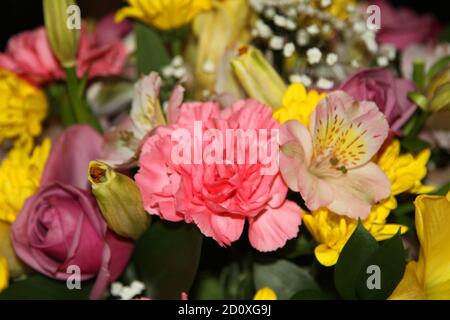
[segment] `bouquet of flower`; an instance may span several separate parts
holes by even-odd
[[[44,26],[12,36],[0,59],[0,299],[321,299],[450,299],[450,126],[450,37],[435,17],[392,6],[386,1],[328,0],[127,0],[122,9],[98,21],[83,19],[75,0],[43,0]]]

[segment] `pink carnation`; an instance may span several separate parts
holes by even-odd
[[[0,53],[0,68],[8,69],[13,72],[35,84],[41,84],[63,79],[66,77],[62,67],[52,52],[47,36],[46,31],[44,27],[40,27],[34,30],[26,31],[12,37],[8,43],[6,53]],[[83,24],[80,35],[80,40],[77,57],[77,73],[80,78],[89,70],[89,78],[118,75],[122,73],[127,57],[126,47],[119,39],[105,43],[100,40],[98,36],[99,32],[89,32]]]
[[[136,178],[147,211],[169,221],[184,221],[196,224],[204,235],[211,237],[222,246],[226,246],[239,239],[243,231],[246,219],[249,223],[249,240],[253,247],[261,251],[273,251],[283,246],[287,240],[297,236],[301,222],[301,210],[295,203],[286,200],[287,187],[278,170],[278,161],[273,172],[268,169],[273,165],[259,159],[250,162],[251,152],[256,143],[261,148],[269,149],[274,132],[278,132],[279,125],[272,117],[271,109],[253,100],[238,101],[230,108],[220,112],[218,104],[210,102],[206,103],[187,103],[182,105],[175,124],[158,128],[144,143],[140,160],[140,169]],[[226,140],[202,135],[203,143],[194,140],[192,150],[199,147],[204,161],[188,163],[176,161],[174,154],[186,156],[178,152],[180,145],[174,138],[174,134],[185,131],[192,135],[200,122],[202,133],[213,131],[225,138],[227,129],[263,131],[267,133],[267,139],[253,139],[243,148],[236,147],[234,156],[229,156],[230,147],[226,147],[222,154],[207,151],[214,149],[215,142],[226,144]],[[214,155],[215,159],[223,160],[223,163],[206,161],[205,154]],[[237,134],[233,136],[236,146],[243,142],[245,138]],[[240,149],[245,155],[244,165],[236,159]],[[276,155],[279,149],[276,142]]]

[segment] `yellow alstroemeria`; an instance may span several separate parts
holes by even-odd
[[[417,233],[420,244],[420,251],[418,261],[409,262],[402,279],[390,297],[390,299],[406,300],[425,299],[437,300],[440,299],[450,299],[450,191],[446,197],[442,196],[434,196],[424,195],[417,197],[415,201],[416,211],[415,221]]]
[[[281,124],[289,120],[296,120],[303,124],[305,127],[309,127],[310,116],[316,107],[320,100],[327,95],[324,93],[320,93],[315,90],[307,91],[305,87],[301,84],[296,83],[289,86],[284,95],[283,98],[281,107],[274,111],[273,117]]]
[[[134,18],[142,21],[159,29],[168,30],[181,27],[191,22],[200,12],[211,9],[212,4],[212,0],[126,0],[129,6],[121,9],[117,12],[115,18],[117,22],[119,22],[126,18]]]
[[[32,152],[28,152],[28,147],[16,144],[0,165],[0,220],[10,223],[13,223],[17,215],[21,210],[25,200],[32,195],[33,195],[39,186],[42,173],[50,151],[51,143],[47,138],[40,146],[36,146]]]
[[[9,279],[9,272],[7,262],[5,257],[0,256],[0,292],[1,292],[8,287]]]
[[[396,234],[400,228],[402,234],[407,231],[407,227],[401,225],[385,223],[391,211],[397,207],[396,195],[406,192],[413,193],[427,193],[433,191],[435,187],[422,185],[421,181],[425,176],[427,172],[426,165],[430,156],[430,150],[424,150],[415,157],[411,154],[406,154],[400,155],[400,143],[395,139],[384,151],[377,162],[380,168],[385,172],[391,183],[391,193],[390,197],[373,207],[370,214],[367,219],[362,222],[364,226],[372,235],[378,241],[387,240]],[[320,209],[309,214],[302,216],[306,226],[314,238],[319,244],[315,250],[316,257],[321,264],[325,266],[333,266],[337,261],[340,253],[353,232],[357,225],[358,221],[347,217],[338,215],[326,209]]]
[[[253,299],[254,300],[277,300],[277,296],[275,292],[270,288],[266,287],[259,289],[256,293]]]
[[[38,136],[41,132],[41,123],[46,116],[47,112],[47,101],[44,93],[13,73],[0,68],[0,143],[7,139],[19,139],[30,148],[32,144],[32,137]]]

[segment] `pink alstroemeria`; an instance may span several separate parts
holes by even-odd
[[[355,218],[367,218],[373,204],[389,196],[390,188],[390,182],[380,168],[374,163],[370,161],[380,148],[388,134],[389,127],[384,115],[380,112],[375,103],[366,101],[358,102],[349,95],[341,91],[336,91],[331,93],[320,102],[312,114],[309,130],[297,121],[288,121],[281,128],[281,140],[280,169],[283,177],[290,189],[300,193],[309,209],[314,210],[325,207],[339,214]]]

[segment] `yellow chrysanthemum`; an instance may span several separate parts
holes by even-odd
[[[0,292],[1,292],[8,287],[9,279],[9,272],[7,262],[5,257],[0,256]]]
[[[192,21],[195,16],[201,12],[210,9],[212,5],[212,0],[126,0],[130,6],[120,9],[116,14],[115,20],[119,22],[126,18],[134,18],[142,21],[159,29],[168,30],[177,28],[187,24]]]
[[[19,139],[31,147],[32,137],[38,136],[41,132],[41,124],[47,113],[47,101],[44,93],[13,73],[0,68],[0,143],[7,139]]]
[[[430,150],[424,150],[415,157],[410,154],[400,155],[400,143],[395,139],[386,149],[380,157],[377,162],[381,169],[385,172],[391,183],[391,194],[389,198],[374,206],[368,218],[362,222],[364,226],[372,235],[378,241],[382,241],[390,238],[400,230],[403,235],[407,230],[407,227],[395,224],[387,224],[386,220],[392,210],[397,208],[397,202],[395,196],[401,193],[407,192],[412,193],[425,193],[433,191],[434,187],[421,185],[421,181],[426,175],[426,164],[430,156]],[[347,217],[338,215],[326,209],[320,209],[309,214],[304,215],[303,220],[306,226],[314,238],[319,244],[315,250],[316,257],[320,263],[326,266],[333,266],[337,261],[340,253],[353,232],[357,225],[358,221]]]
[[[36,146],[32,152],[28,152],[27,148],[18,144],[11,150],[3,161],[0,166],[0,220],[7,222],[12,223],[21,209],[26,199],[35,193],[39,185],[42,173],[50,151],[51,143],[47,138],[40,146]]]
[[[277,300],[277,296],[275,292],[270,288],[266,287],[259,289],[256,293],[253,299],[254,300]]]
[[[297,120],[308,128],[309,125],[309,119],[311,114],[314,110],[320,100],[327,95],[324,93],[320,93],[315,90],[307,91],[303,85],[296,83],[289,86],[283,97],[282,106],[274,112],[273,117],[281,124],[289,120]]]

